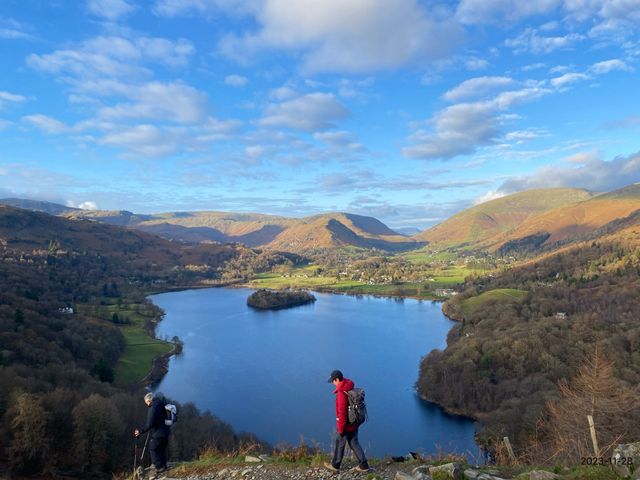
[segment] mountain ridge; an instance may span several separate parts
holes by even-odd
[[[0,202],[73,219],[81,219],[121,226],[153,234],[170,240],[188,243],[239,243],[251,248],[302,253],[317,250],[351,247],[381,250],[391,252],[415,249],[428,244],[431,249],[460,249],[505,254],[539,251],[596,235],[601,231],[611,231],[627,218],[626,223],[636,221],[630,218],[640,207],[640,184],[636,183],[613,191],[596,194],[582,189],[559,188],[527,190],[477,205],[457,213],[435,226],[410,236],[393,230],[376,218],[344,212],[330,212],[299,218],[244,212],[224,212],[215,210],[148,214],[138,214],[125,210],[84,210],[51,203],[21,199],[5,199]]]

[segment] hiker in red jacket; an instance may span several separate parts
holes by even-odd
[[[335,386],[334,394],[336,395],[336,428],[337,432],[335,442],[334,455],[331,463],[325,462],[325,467],[334,472],[338,472],[343,458],[346,444],[347,442],[358,459],[359,463],[355,470],[363,472],[369,470],[369,465],[362,448],[358,440],[358,425],[348,424],[348,401],[346,393],[354,388],[354,382],[344,377],[340,370],[334,370],[331,374],[328,382]]]

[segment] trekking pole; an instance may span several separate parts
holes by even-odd
[[[143,460],[147,445],[149,438],[150,432],[148,432],[146,437],[144,445],[140,459],[141,465],[142,467],[143,461]]]
[[[137,476],[137,455],[138,445],[138,441],[137,437],[135,437],[134,442],[134,459],[133,472],[132,479],[136,480]]]

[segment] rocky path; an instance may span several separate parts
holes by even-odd
[[[158,480],[305,480],[309,479],[342,480],[429,480],[436,478],[449,478],[453,480],[506,480],[505,476],[494,470],[467,468],[458,463],[452,463],[435,467],[431,465],[418,462],[377,464],[368,472],[358,472],[352,469],[356,465],[347,465],[338,473],[331,472],[323,467],[265,463],[255,464],[251,463],[228,465],[211,465],[202,471],[194,472],[182,472],[178,468],[154,477]],[[532,474],[527,480],[555,480],[560,477],[550,472],[541,471],[538,476]]]

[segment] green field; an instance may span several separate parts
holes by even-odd
[[[477,296],[466,299],[462,302],[461,307],[462,312],[465,317],[469,316],[479,309],[483,308],[488,301],[520,302],[525,298],[528,292],[524,290],[512,289],[495,289],[481,294]]]
[[[354,280],[332,276],[315,276],[319,267],[315,266],[295,267],[286,273],[269,272],[259,274],[247,284],[250,288],[261,288],[278,289],[287,288],[302,288],[315,289],[319,291],[327,291],[354,294],[415,297],[429,299],[436,299],[432,291],[438,288],[452,287],[464,281],[465,276],[469,275],[471,271],[467,269],[455,267],[448,269],[440,269],[423,282],[419,282],[388,284],[370,284]]]
[[[115,312],[120,318],[128,318],[132,323],[128,325],[118,325],[126,341],[126,347],[125,351],[118,361],[115,368],[115,383],[122,385],[127,385],[140,382],[150,371],[153,358],[171,352],[174,347],[171,343],[151,338],[146,333],[144,329],[145,322],[153,316],[144,314],[139,304],[132,304],[119,307],[115,305],[102,305],[98,306],[88,305],[78,305],[78,311],[82,313],[110,321]]]
[[[415,264],[456,261],[459,257],[453,252],[445,250],[436,253],[426,248],[422,248],[420,249],[414,250],[403,253],[400,256],[404,258],[408,261]]]

